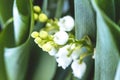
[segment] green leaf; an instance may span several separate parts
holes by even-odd
[[[110,19],[115,20],[115,1],[117,0],[109,0],[109,2],[106,0],[96,0],[96,2],[97,2],[99,7],[103,10],[106,15],[110,17],[108,18],[112,18]]]
[[[120,46],[120,38],[117,36],[120,35],[120,30],[119,26],[114,23],[110,18],[111,17],[107,15],[109,14],[105,14],[100,6],[98,5],[99,1],[93,0],[92,1],[92,3],[95,10],[97,14],[97,39],[96,48],[95,63],[95,80],[114,80],[116,70],[119,58]]]
[[[77,39],[81,39],[82,37],[86,35],[90,36],[93,40],[95,40],[96,32],[95,19],[95,15],[91,5],[90,0],[80,0],[82,1],[78,0],[74,0],[75,5],[74,3],[75,7],[75,30]]]
[[[119,11],[120,7],[120,0],[114,0],[115,2],[115,16],[117,23],[119,21],[120,21],[120,10]],[[120,22],[119,22],[119,24],[120,26]]]
[[[10,47],[14,46],[14,42],[13,31],[13,27],[11,23],[10,25],[6,26],[2,32],[1,31],[0,38],[0,80],[6,80],[7,79],[5,67],[4,58],[4,47],[7,47],[5,46]]]
[[[29,42],[26,42],[26,43],[20,46],[13,48],[5,48],[4,53],[4,57],[6,69],[8,78],[8,80],[24,80],[26,72],[27,66],[29,55]]]
[[[4,73],[7,72],[6,74],[8,75],[4,78],[6,79],[0,79],[3,80],[24,80],[26,74],[26,70],[28,69],[26,69],[28,64],[27,64],[29,56],[29,51],[30,47],[29,49],[30,34],[33,29],[33,23],[34,25],[33,19],[32,4],[32,2],[30,1],[26,4],[29,4],[29,9],[30,7],[29,11],[31,11],[30,23],[28,23],[26,24],[30,26],[29,30],[28,28],[28,32],[27,34],[29,35],[26,35],[27,37],[26,41],[22,44],[16,47],[15,47],[13,37],[14,36],[13,31],[13,26],[7,27],[3,30],[0,36],[0,42],[2,45],[0,45],[1,46],[2,46],[2,52],[0,52],[0,55],[3,55],[1,56],[2,58],[4,54],[4,58],[1,59],[3,60],[0,60],[2,63],[2,65],[0,65],[1,66],[3,67],[0,69],[5,69],[6,67],[6,70],[4,70],[3,74],[4,77],[5,75]],[[19,23],[17,22],[19,26],[23,24],[21,22]],[[10,48],[5,48],[4,50],[4,47],[8,47]],[[5,68],[4,66],[5,64]]]
[[[14,26],[15,41],[16,45],[19,45],[25,42],[28,37],[30,26],[29,24],[30,20],[30,8],[29,10],[30,6],[29,8],[30,4],[29,6],[29,1],[25,0],[16,0],[14,1],[13,12]]]
[[[0,0],[0,20],[3,28],[5,27],[3,26],[10,17],[11,19],[12,14],[13,0]]]
[[[46,53],[42,52],[38,54],[40,54],[39,57],[39,61],[38,59],[39,63],[38,61],[38,66],[36,67],[35,72],[33,76],[33,79],[31,80],[52,80],[53,77],[56,70],[56,62],[53,56],[52,58],[50,55],[47,54],[49,53]]]

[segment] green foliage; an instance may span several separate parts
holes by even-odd
[[[97,14],[97,36],[96,51],[95,67],[95,80],[114,80],[115,75],[117,66],[118,65],[120,46],[119,47],[120,43],[120,38],[118,38],[118,35],[120,35],[120,30],[119,26],[114,23],[116,22],[112,22],[114,21],[110,19],[112,15],[110,15],[107,13],[103,11],[107,11],[107,10],[109,6],[105,7],[104,8],[104,9],[101,8],[99,1],[95,0],[92,1],[94,7]],[[111,14],[112,12],[114,13],[111,9],[110,12],[111,10]],[[106,4],[108,4],[107,1]],[[110,5],[110,2],[109,3]],[[105,3],[104,4],[105,6]]]
[[[36,23],[35,27],[34,25],[33,12],[33,1],[35,0],[0,0],[0,20],[2,31],[1,29],[0,36],[0,80],[79,80],[72,75],[72,71],[69,66],[66,70],[62,70],[61,68],[57,68],[57,65],[54,58],[50,56],[39,48],[38,49],[37,45],[33,43],[33,39],[31,39],[30,35],[32,31],[37,29],[38,30],[43,27],[44,24],[40,23]],[[43,0],[41,9],[50,17],[54,17],[59,18],[63,15],[68,14],[72,15],[75,14],[75,34],[77,39],[81,39],[84,36],[88,35],[92,41],[93,47],[96,47],[95,60],[91,59],[92,55],[89,56],[84,59],[87,65],[87,69],[85,74],[81,80],[119,80],[120,72],[120,37],[119,39],[120,31],[120,26],[119,28],[120,22],[120,0],[108,0],[110,1],[104,0],[74,0],[74,4],[72,0],[50,0]],[[67,6],[69,11],[68,11],[64,13],[62,12],[63,10],[65,1],[67,1],[71,5]],[[74,6],[74,11],[73,8],[73,4]]]

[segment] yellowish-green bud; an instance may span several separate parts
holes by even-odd
[[[39,21],[42,22],[46,22],[48,19],[47,15],[43,13],[39,14]]]
[[[40,37],[36,37],[38,38],[34,38],[36,39],[34,40],[36,44],[38,44],[42,42],[42,39]]]
[[[34,6],[33,8],[35,12],[40,13],[41,9],[39,6]]]
[[[52,25],[49,23],[46,24],[47,27],[51,27]]]
[[[38,38],[34,38],[36,39],[34,40],[36,44],[38,44],[42,42],[42,39],[40,37],[36,37]]]
[[[38,20],[38,16],[39,17],[37,13],[34,13],[34,20]]]
[[[33,38],[37,38],[39,35],[40,34],[36,31],[34,31],[33,33],[32,31],[31,37]]]
[[[42,32],[41,30],[39,34],[40,38],[45,39],[48,37],[48,33],[47,32],[42,30]]]
[[[53,47],[50,42],[48,42],[42,46],[43,51],[49,52]]]

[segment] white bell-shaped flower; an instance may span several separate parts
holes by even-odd
[[[69,66],[72,61],[72,58],[67,56],[69,52],[68,50],[69,46],[68,44],[67,46],[65,46],[59,49],[57,54],[56,55],[56,61],[58,62],[58,66],[60,66],[64,69],[65,69]]]
[[[60,28],[60,30],[65,31],[71,31],[73,29],[74,25],[74,19],[70,16],[66,16],[62,18],[61,17],[58,23],[58,25]]]
[[[54,36],[54,42],[59,45],[63,45],[66,44],[69,38],[68,34],[64,31],[58,31],[60,32],[56,32]]]
[[[83,61],[81,64],[77,61],[79,60],[74,60],[72,64],[71,63],[71,67],[73,71],[73,75],[78,78],[81,79],[84,74],[86,70],[86,65]]]

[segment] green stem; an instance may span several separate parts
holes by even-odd
[[[60,18],[62,14],[62,12],[64,0],[58,0],[57,6],[58,4],[56,11],[55,17],[58,18]]]
[[[48,0],[43,0],[43,4],[42,9],[45,14],[47,14],[47,10]]]

